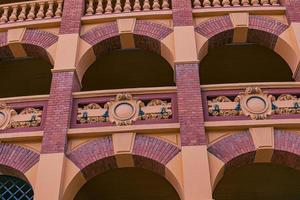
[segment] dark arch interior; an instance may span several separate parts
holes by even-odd
[[[10,59],[0,60],[0,98],[7,97],[22,96],[31,95],[35,95],[48,94],[50,90],[51,80],[52,75],[51,74],[51,70],[52,66],[47,62],[43,60],[34,58],[20,58],[16,59]]]
[[[287,167],[270,163],[257,163],[255,164],[250,164],[230,171],[224,175],[224,176],[218,184],[214,192],[213,197],[216,200],[293,200],[300,199],[300,172],[294,169]]]
[[[173,73],[173,69],[166,60],[159,55],[152,52],[147,51],[139,49],[128,49],[124,50],[117,50],[105,55],[100,56],[89,68],[86,72],[83,78],[82,85],[83,86],[82,90],[87,91],[91,90],[114,89],[126,88],[149,87],[170,86],[174,86]]]
[[[115,169],[105,173],[97,176],[88,181],[81,189],[77,194],[74,200],[138,200],[180,200],[180,199],[176,191],[170,184],[166,179],[150,171],[144,169],[138,168],[121,168],[119,169]]]
[[[200,72],[201,84],[213,84],[232,83],[255,82],[274,82],[293,81],[292,73],[288,65],[283,58],[270,49],[254,44],[242,44],[238,45],[234,44],[229,44],[218,48],[212,49],[211,48],[205,58],[200,62]]]
[[[23,180],[12,176],[0,175],[0,195],[1,199],[5,200],[12,199],[28,200],[32,200],[34,195],[33,190],[30,184]]]

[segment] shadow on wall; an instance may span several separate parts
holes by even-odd
[[[17,59],[6,59],[0,61],[0,98],[7,97],[34,95],[49,94],[50,90],[51,80],[52,75],[51,72],[52,65],[47,62],[43,60],[34,58],[21,58]]]
[[[176,191],[166,179],[150,171],[144,169],[138,168],[121,168],[109,171],[103,174],[97,176],[88,181],[81,189],[77,194],[74,200],[93,200],[97,199],[106,200],[180,200],[180,199]]]
[[[287,167],[271,163],[257,163],[255,164],[249,164],[245,166],[237,168],[233,168],[227,172],[226,171],[224,176],[218,184],[214,192],[213,197],[216,200],[295,200],[300,199],[300,172],[294,169]]]

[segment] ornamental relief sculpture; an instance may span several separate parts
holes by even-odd
[[[105,103],[102,105],[96,103],[92,103],[85,105],[79,107],[77,113],[77,123],[82,124],[89,124],[103,122],[109,122],[114,124],[118,126],[123,126],[130,125],[134,122],[138,120],[168,119],[172,118],[172,107],[170,102],[163,100],[156,99],[148,101],[144,101],[136,99],[132,95],[127,93],[117,94],[115,98],[110,101]]]
[[[208,101],[208,112],[210,116],[246,116],[253,120],[259,120],[266,119],[271,115],[294,114],[300,114],[300,99],[290,94],[283,94],[276,98],[276,97],[267,93],[262,91],[259,87],[248,87],[245,91],[234,97],[220,96]]]
[[[10,129],[15,128],[19,128],[36,127],[40,126],[42,117],[42,110],[35,108],[26,108],[22,110],[19,113],[14,109],[4,103],[0,103],[0,130]]]

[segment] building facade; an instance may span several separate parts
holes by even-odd
[[[5,1],[0,2],[0,185],[0,199],[71,200],[91,199],[116,200],[191,200],[300,199],[300,83],[300,0],[86,0],[57,0]]]

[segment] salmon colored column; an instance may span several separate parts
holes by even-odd
[[[202,102],[199,75],[199,70],[196,45],[195,35],[193,22],[191,0],[176,0],[171,2],[173,3],[173,12],[174,34],[176,82],[177,88],[180,129],[182,149],[182,162],[183,176],[184,200],[207,200],[212,199],[212,193],[211,188],[209,167],[204,125]]]
[[[62,197],[62,190],[65,164],[66,158],[65,154],[67,143],[67,136],[72,108],[72,92],[80,90],[80,85],[77,76],[75,68],[77,49],[79,41],[80,21],[84,7],[83,6],[84,0],[65,0],[60,32],[57,45],[55,61],[54,62],[54,68],[52,71],[52,80],[50,94],[46,114],[47,114],[46,119],[42,144],[42,150],[38,168],[34,199],[37,200],[60,200]]]

